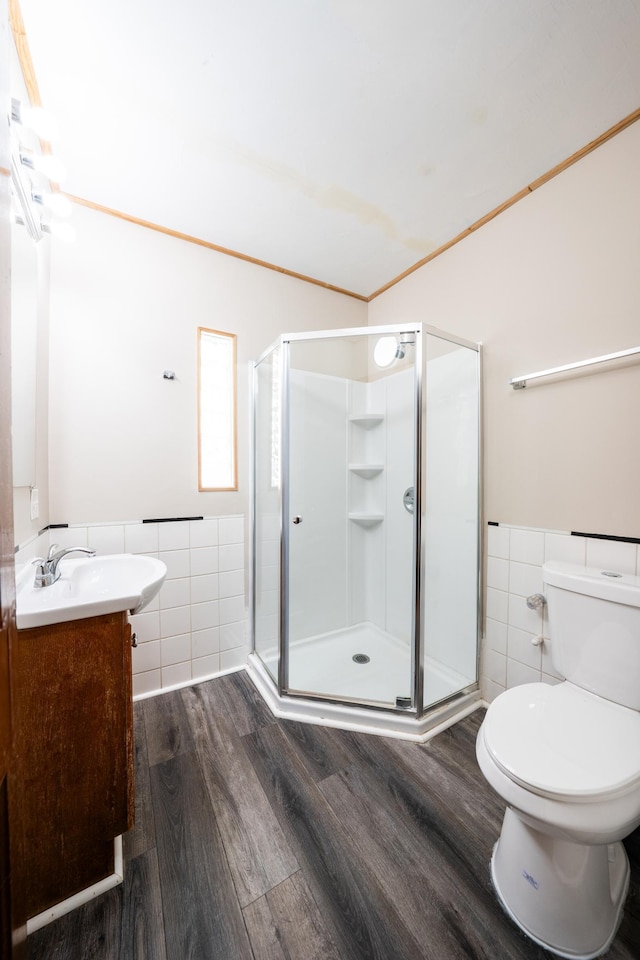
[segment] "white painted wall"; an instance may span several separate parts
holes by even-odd
[[[153,517],[246,513],[248,498],[248,363],[282,332],[366,325],[366,303],[76,205],[73,220],[79,236],[75,244],[54,246],[51,285],[50,449],[51,521],[80,523],[131,520]],[[198,493],[196,434],[196,330],[201,325],[238,334],[238,448],[240,487],[237,493]],[[166,368],[176,371],[176,381],[162,380]]]
[[[17,378],[19,391],[25,390],[25,404],[13,416],[13,447],[15,451],[26,442],[31,449],[31,468],[14,478],[13,498],[14,508],[14,544],[19,545],[36,536],[38,532],[49,523],[48,405],[49,359],[49,287],[50,241],[45,236],[36,247],[24,232],[19,247],[14,246],[17,232],[25,229],[15,225],[12,229],[12,329],[19,327],[23,321],[23,309],[30,311],[31,335],[29,342],[23,344],[25,352],[20,360],[12,346],[12,383]],[[30,499],[31,483],[38,489],[39,515],[31,520]],[[31,291],[15,289],[26,281],[33,285]],[[19,258],[26,253],[29,260],[28,264]]]
[[[582,376],[531,385],[522,391],[513,391],[507,381],[513,376],[640,345],[640,189],[640,123],[636,123],[369,304],[369,324],[422,321],[484,344],[484,417],[485,519],[533,527],[640,537],[640,499],[637,493],[640,470],[640,438],[634,422],[640,405],[640,362],[636,361],[608,370],[597,368]]]
[[[13,404],[17,399],[21,409],[12,413],[12,446],[19,463],[25,463],[24,446],[29,445],[31,465],[26,470],[14,471],[13,505],[14,521],[14,542],[17,546],[37,536],[38,532],[49,523],[48,452],[49,306],[50,292],[50,238],[44,235],[37,245],[30,240],[24,227],[13,224],[11,230],[11,282],[12,340],[28,332],[17,351],[12,348],[12,384]],[[10,94],[25,105],[29,99],[12,34],[9,42]],[[35,485],[39,492],[39,516],[32,520],[30,508],[30,485]],[[40,145],[35,135],[22,131],[27,146],[39,152]]]

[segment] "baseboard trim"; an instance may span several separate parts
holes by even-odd
[[[124,869],[122,835],[114,838],[114,873],[95,884],[66,899],[37,915],[27,920],[27,935],[31,934],[89,901],[120,884],[124,878]]]

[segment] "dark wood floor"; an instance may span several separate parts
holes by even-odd
[[[243,672],[136,703],[136,827],[125,839],[126,877],[123,884],[29,937],[29,960],[351,960],[458,960],[464,958],[539,960],[551,956],[524,937],[504,915],[492,891],[489,876],[490,851],[500,829],[503,810],[482,777],[475,760],[474,742],[482,715],[480,711],[423,745],[273,719]],[[626,842],[632,865],[632,885],[620,931],[607,960],[637,960],[640,956],[640,835],[638,831]]]

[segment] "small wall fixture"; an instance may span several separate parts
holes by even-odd
[[[174,371],[170,370],[165,370],[163,373],[163,378],[167,380],[174,380],[176,379],[176,375]]]

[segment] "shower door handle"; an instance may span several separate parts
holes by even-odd
[[[295,524],[300,524],[302,521],[302,517],[300,516],[295,516],[292,521],[294,525]]]

